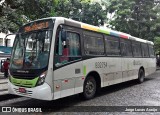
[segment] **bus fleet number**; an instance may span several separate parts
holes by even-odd
[[[96,62],[95,64],[95,68],[106,68],[107,66],[107,62]]]

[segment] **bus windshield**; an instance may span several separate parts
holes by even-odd
[[[49,55],[50,49],[51,37],[52,31],[48,29],[43,29],[41,30],[33,31],[25,33],[19,34],[16,35],[15,41],[13,49],[12,59],[11,60],[11,64],[10,68],[13,69],[40,69],[45,68],[48,64]]]

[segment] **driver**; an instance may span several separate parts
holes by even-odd
[[[26,67],[30,67],[34,65],[34,63],[33,63],[35,59],[35,56],[33,51],[30,56],[28,56],[25,60],[25,65]]]

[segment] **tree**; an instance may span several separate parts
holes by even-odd
[[[23,0],[5,0],[0,6],[1,13],[0,14],[0,31],[5,32],[7,32],[9,30],[12,32],[16,32],[18,28],[29,21],[31,21],[40,18],[47,17],[51,15],[54,15],[54,8],[57,2],[57,0]]]
[[[160,12],[159,13],[157,17],[157,20],[154,28],[156,28],[155,31],[156,38],[155,36],[154,40],[155,50],[156,54],[160,55]],[[160,8],[158,7],[156,8],[160,11]],[[160,4],[158,5],[159,7],[160,5]]]
[[[102,4],[101,4],[97,2],[89,4],[83,3],[82,4],[82,9],[81,18],[82,22],[83,22],[97,26],[103,25],[105,20],[106,20],[107,16],[107,11],[106,7],[103,7]]]
[[[153,41],[155,36],[156,36],[155,32],[156,30],[155,26],[157,19],[157,11],[158,10],[154,9],[155,5],[154,0],[122,0],[124,1],[118,0],[110,0],[111,4],[110,3],[109,9],[110,13],[115,13],[114,18],[114,20],[111,20],[110,23],[112,26],[114,28],[119,31],[120,31],[131,34],[133,36],[139,37],[140,38],[149,40]]]
[[[0,6],[0,31],[6,32],[9,30],[12,32],[16,32],[18,28],[29,21],[30,21],[41,18],[53,16],[62,16],[67,18],[71,18],[75,20],[81,21],[98,26],[99,25],[103,24],[104,20],[106,19],[106,15],[107,13],[105,8],[101,8],[104,6],[102,4],[98,3],[93,3],[89,0],[5,0]]]
[[[90,0],[63,0],[59,1],[55,9],[56,13],[57,16],[61,16],[74,19],[74,20],[81,21],[85,23],[91,24],[97,26],[102,25],[104,22],[106,18],[107,13],[107,9],[104,7],[103,9],[104,4],[101,4],[97,2],[90,2]]]
[[[154,46],[156,54],[159,54],[160,56],[160,37],[156,37],[154,41],[154,44],[155,48]]]

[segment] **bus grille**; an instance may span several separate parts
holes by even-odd
[[[21,74],[21,75],[16,73],[12,73],[12,77],[14,78],[21,79],[29,79],[30,80],[36,78],[38,76],[31,74]]]

